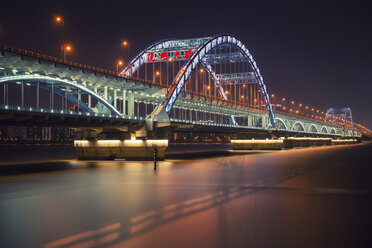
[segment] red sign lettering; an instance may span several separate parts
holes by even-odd
[[[148,61],[154,61],[154,54],[155,53],[152,52],[148,53]]]
[[[179,56],[180,54],[177,50],[174,55],[174,59],[179,59],[180,57]]]
[[[160,55],[160,60],[166,60],[169,56],[168,57],[166,52],[162,52]]]
[[[190,48],[187,52],[186,50],[185,57],[185,59],[189,59],[187,58],[191,57],[192,53],[192,51]]]

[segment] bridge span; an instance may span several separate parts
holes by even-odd
[[[143,50],[118,74],[110,71],[6,46],[1,46],[0,61],[0,120],[2,125],[36,125],[74,127],[79,128],[82,141],[76,147],[89,147],[101,140],[105,140],[105,154],[111,149],[126,141],[135,143],[136,151],[128,149],[124,152],[138,153],[143,142],[148,143],[147,155],[156,147],[160,150],[167,147],[167,142],[162,142],[172,133],[202,133],[225,134],[236,140],[242,139],[263,138],[273,139],[293,137],[354,138],[359,135],[345,121],[345,125],[337,125],[330,120],[316,119],[283,112],[278,104],[271,100],[259,68],[247,48],[234,36],[223,34],[210,37],[179,40],[173,39],[156,42]],[[85,156],[82,150],[80,158],[101,157],[91,155]],[[98,148],[91,148],[93,153],[99,153]]]

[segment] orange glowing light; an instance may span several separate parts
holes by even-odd
[[[204,72],[204,70],[202,69],[200,69],[200,72]]]
[[[292,101],[291,104],[294,104],[296,102]]]
[[[123,65],[123,61],[119,60],[118,63],[119,66],[122,66]]]
[[[286,101],[286,98],[282,98],[282,101]]]
[[[55,18],[55,20],[57,23],[61,23],[62,21],[62,17],[58,16]]]
[[[275,97],[275,95],[273,94],[271,94],[271,97]]]
[[[156,71],[156,75],[159,76],[160,74],[160,72],[158,71]]]
[[[128,42],[127,41],[123,41],[122,44],[123,46],[127,46],[128,44]]]
[[[246,87],[245,83],[244,85],[243,83],[243,87]]]
[[[72,46],[70,45],[65,45],[65,51],[70,52],[72,50]]]

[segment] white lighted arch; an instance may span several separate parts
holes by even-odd
[[[297,121],[292,125],[292,126],[290,130],[293,131],[294,131],[294,129],[296,125],[300,125],[301,126],[303,131],[305,131],[305,127],[304,126],[301,122]]]
[[[284,126],[285,130],[288,130],[287,126],[283,120],[279,118],[275,118],[276,121],[278,121]]]
[[[328,133],[327,127],[325,126],[324,125],[321,129],[321,133]],[[325,132],[322,131],[325,130]]]
[[[317,134],[318,132],[319,134],[319,131],[317,127],[313,124],[311,124],[308,129],[308,130],[306,131],[311,132],[312,128],[315,128]]]
[[[81,85],[74,81],[71,81],[66,79],[56,78],[48,76],[41,75],[35,74],[15,74],[17,75],[12,75],[0,76],[0,84],[3,83],[15,81],[25,81],[38,80],[42,81],[55,82],[78,89],[87,94],[90,95],[95,98],[104,105],[113,113],[121,116],[121,113],[105,99],[101,96],[95,92]]]

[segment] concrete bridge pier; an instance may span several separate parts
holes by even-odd
[[[78,160],[112,160],[118,157],[121,157],[127,160],[154,160],[154,152],[156,149],[157,160],[164,160],[165,151],[168,146],[168,140],[144,140],[136,139],[130,140],[75,140],[74,145],[78,153]]]
[[[231,140],[231,145],[232,143],[233,150],[253,150],[251,149],[260,150],[282,150],[283,140],[265,139],[266,140],[260,139],[254,139],[244,140],[240,139],[238,140]]]
[[[279,138],[283,140],[283,147],[287,148],[300,147],[318,146],[327,145],[331,145],[331,138],[320,138],[302,137],[287,137],[283,138]]]
[[[170,129],[169,125],[163,122],[155,122],[152,120],[148,120],[149,123],[136,125],[111,128],[85,128],[80,131],[78,139],[73,142],[78,154],[78,159],[85,160],[111,160],[120,157],[129,160],[154,160],[154,152],[158,160],[163,160],[165,152],[168,146],[168,142],[167,135]]]

